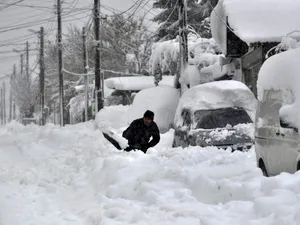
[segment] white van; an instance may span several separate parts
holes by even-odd
[[[300,123],[300,63],[298,62],[300,57],[300,49],[295,49],[273,56],[264,63],[259,73],[257,85],[258,91],[258,104],[255,123],[255,148],[258,167],[262,169],[264,176],[271,176],[279,174],[283,172],[293,173],[300,169],[300,138],[298,130]]]

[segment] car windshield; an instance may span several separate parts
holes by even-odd
[[[234,126],[241,123],[252,123],[252,121],[248,114],[244,109],[240,108],[236,108],[230,107],[232,108],[224,108],[208,110],[199,110],[194,113],[195,122],[196,126],[196,129],[209,129],[222,128],[227,126],[227,124]]]

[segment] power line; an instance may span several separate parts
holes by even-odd
[[[5,28],[7,29],[2,28],[0,29],[0,34],[1,33],[3,33],[11,31],[34,26],[43,24],[48,21],[49,22],[48,18],[43,20],[33,22],[29,22],[21,24],[20,24],[17,26],[16,26],[9,28]],[[86,13],[88,10],[74,14],[76,15],[83,14],[81,13]],[[75,20],[65,20],[65,22],[68,22],[73,21]],[[66,15],[62,15],[63,19],[64,18],[68,17]],[[85,16],[81,18],[79,19],[81,19],[85,17]],[[1,30],[1,29],[3,29],[5,30]]]
[[[128,12],[132,9],[139,3],[143,2],[145,0],[139,0],[135,1],[133,5],[132,5],[127,9],[126,10],[114,15],[108,15],[112,17],[115,16],[119,16],[124,14]],[[102,4],[101,6],[103,6]]]
[[[9,51],[0,51],[0,54],[12,53],[16,52],[12,50],[11,51],[7,50]],[[29,51],[33,51],[38,49],[29,49]]]

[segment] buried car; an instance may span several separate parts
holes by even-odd
[[[190,145],[203,147],[210,146],[216,146],[220,148],[226,148],[230,147],[234,150],[245,150],[250,148],[253,144],[253,138],[246,132],[242,129],[238,129],[239,124],[247,124],[252,126],[254,118],[257,101],[254,95],[246,85],[237,81],[230,80],[226,81],[217,81],[203,84],[193,87],[185,92],[182,96],[176,111],[174,124],[175,131],[173,145],[175,147],[179,146],[186,147]]]
[[[257,85],[258,91],[258,104],[255,125],[255,148],[257,165],[262,171],[265,176],[274,176],[283,172],[294,173],[300,169],[300,137],[299,133],[300,123],[300,91],[299,87],[300,79],[299,73],[300,69],[299,59],[300,53],[300,48],[297,48],[280,53],[271,57],[265,61],[259,72]]]

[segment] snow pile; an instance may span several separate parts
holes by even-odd
[[[225,140],[229,137],[235,134],[236,132],[235,130],[221,129],[215,129],[217,130],[212,130],[210,133],[210,138],[211,136],[214,140],[218,141]]]
[[[231,68],[230,64],[229,64],[222,66],[221,65],[219,61],[212,65],[205,67],[201,69],[201,79],[202,77],[204,78],[200,80],[202,80],[208,82],[222,77],[230,72]],[[204,81],[203,83],[205,83]]]
[[[213,36],[222,49],[224,54],[226,51],[226,17],[228,17],[228,22],[230,27],[237,36],[246,43],[263,42],[280,42],[282,38],[287,35],[287,34],[296,30],[300,30],[300,23],[299,25],[300,17],[299,11],[300,5],[300,1],[296,0],[288,0],[284,1],[280,0],[256,0],[220,0],[215,9],[211,14],[211,28]],[[293,37],[300,39],[300,33],[294,33]]]
[[[116,105],[118,106],[111,106],[105,107],[102,109],[96,114],[95,123],[98,128],[106,128],[112,130],[116,130],[120,132],[125,128],[128,126],[127,120],[127,116],[126,116],[130,108],[130,106]]]
[[[257,85],[258,93],[258,98],[261,102],[263,99],[264,90],[272,90],[291,91],[290,99],[285,99],[285,102],[294,102],[289,104],[284,105],[280,110],[280,114],[283,119],[287,122],[294,125],[300,129],[300,91],[299,87],[300,79],[299,73],[300,69],[300,65],[298,61],[300,54],[300,48],[296,48],[273,56],[264,62],[259,72]]]
[[[201,83],[202,77],[200,76],[200,72],[197,66],[193,65],[188,65],[184,72],[183,76],[181,77],[180,78],[180,83],[189,84],[191,88],[192,87],[197,85]]]
[[[300,171],[292,175],[284,173],[275,177],[265,178],[256,166],[256,156],[253,148],[248,153],[224,151],[213,147],[203,148],[199,147],[171,148],[170,144],[173,137],[173,130],[163,135],[160,143],[145,154],[141,152],[124,152],[116,150],[105,139],[92,122],[62,127],[49,124],[42,127],[34,125],[24,126],[13,122],[4,127],[0,125],[0,205],[1,225],[14,225],[25,224],[38,225],[42,224],[79,225],[101,224],[106,225],[146,225],[150,224],[165,225],[180,225],[184,224],[195,225],[203,224],[208,225],[253,225],[257,224],[272,225],[284,224],[289,225],[298,224],[300,217],[299,187]],[[120,117],[126,116],[119,107],[112,107],[101,114],[108,119],[115,109],[120,113]]]
[[[253,122],[255,115],[257,101],[254,95],[248,87],[244,84],[238,81],[228,80],[226,81],[218,81],[202,84],[189,89],[183,94],[179,102],[177,110],[176,109],[175,124],[178,126],[182,126],[182,122],[183,124],[181,113],[184,108],[193,111],[201,109],[213,109],[231,107],[241,107],[245,109],[248,113]]]
[[[155,87],[153,88],[145,89],[141,91],[136,95],[131,108],[128,113],[128,122],[130,123],[134,120],[142,117],[146,110],[150,110],[154,112],[155,115],[154,120],[157,124],[161,132],[163,133],[169,130],[171,125],[173,124],[175,112],[180,98],[180,94],[178,90],[174,88],[170,87]]]
[[[152,76],[132,76],[130,77],[119,77],[109,78],[104,81],[106,86],[111,89],[122,90],[140,91],[141,90],[147,88],[153,87],[155,86],[154,81],[154,77]],[[159,84],[159,85],[166,86],[171,86],[171,88],[174,84],[174,77],[172,76],[163,76],[162,80]]]

